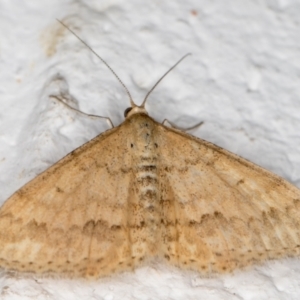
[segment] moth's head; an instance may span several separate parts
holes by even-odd
[[[133,106],[127,108],[124,112],[124,117],[127,118],[133,115],[134,114],[144,114],[148,115],[148,113],[144,107],[143,105],[139,106],[138,106],[134,104],[135,105],[131,105]]]

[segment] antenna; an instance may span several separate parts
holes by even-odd
[[[128,96],[132,107],[134,107],[137,105],[133,102],[132,97],[128,89],[119,77],[115,72],[102,57],[95,52],[86,42],[82,39],[72,30],[65,24],[61,21],[57,19],[58,22],[68,30],[76,37],[89,49],[100,59],[113,74],[124,88]]]
[[[149,96],[159,83],[165,78],[167,74],[171,72],[178,64],[188,56],[192,54],[190,53],[188,53],[185,55],[176,63],[161,77],[149,91],[146,95],[143,102],[141,106],[142,107],[144,108],[146,102]]]

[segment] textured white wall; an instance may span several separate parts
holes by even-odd
[[[128,1],[114,0],[100,1],[36,0],[26,1],[18,0],[10,1],[0,0],[0,199],[1,203],[22,185],[72,150],[106,129],[106,123],[82,116],[49,99],[49,95],[62,91],[73,97],[72,105],[86,112],[110,117],[116,125],[122,122],[124,109],[130,104],[122,88],[102,63],[54,19],[60,18],[89,43],[115,70],[129,88],[138,104],[161,75],[185,53],[192,52],[193,56],[189,57],[160,84],[150,97],[147,106],[150,115],[159,121],[166,118],[180,126],[188,127],[202,120],[206,122],[194,134],[240,155],[278,174],[300,187],[300,46],[300,2],[296,0],[228,1],[193,0],[179,1]],[[300,299],[300,264],[297,258],[271,262],[251,270],[211,279],[202,279],[195,273],[185,272],[158,264],[90,283],[61,279],[35,279],[3,273],[0,279],[0,299],[234,299]]]

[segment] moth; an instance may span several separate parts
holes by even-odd
[[[195,270],[204,275],[228,272],[270,259],[300,255],[300,190],[282,178],[222,148],[177,129],[164,126],[150,117],[145,108],[146,97],[142,105],[135,105],[126,87],[132,105],[125,113],[125,119],[122,124],[103,133],[75,150],[25,185],[11,196],[0,209],[0,266],[4,269],[38,273],[57,273],[72,277],[97,278],[121,271],[134,269],[156,258],[179,267]]]

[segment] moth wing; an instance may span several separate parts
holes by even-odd
[[[0,266],[5,268],[23,271],[64,273],[76,276],[100,276],[111,273],[115,268],[122,269],[131,265],[130,243],[128,237],[128,226],[127,199],[130,192],[130,173],[119,171],[130,167],[130,160],[126,148],[126,127],[120,126],[104,133],[69,154],[47,170],[28,183],[8,199],[0,210]]]
[[[161,126],[161,153],[165,180],[162,187],[163,209],[166,231],[164,254],[167,259],[179,266],[195,269],[203,273],[226,272],[266,260],[286,256],[294,256],[299,254],[300,240],[300,190],[278,176],[250,162],[212,144],[179,131]]]

